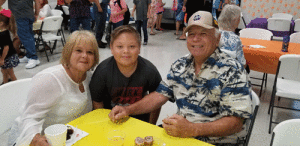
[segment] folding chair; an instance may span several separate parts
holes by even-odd
[[[276,13],[272,15],[272,18],[285,18],[290,20],[290,22],[293,18],[293,15],[285,13]]]
[[[278,102],[278,106],[275,106],[274,101],[275,103],[275,97],[277,96],[281,98],[285,98],[293,100],[300,100],[300,55],[286,54],[288,55],[282,55],[279,59],[279,61],[277,71],[275,78],[272,92],[271,97],[268,113],[270,114],[270,110],[271,111],[269,127],[269,135],[271,132],[271,127],[272,123],[278,124],[278,122],[273,121],[273,112],[274,108],[280,108],[292,110],[300,111],[300,110],[281,106],[280,107]]]
[[[63,14],[64,13],[60,10],[55,9],[51,10],[51,11],[54,17],[55,16],[62,16]]]
[[[270,18],[266,21],[268,21],[268,25],[267,26],[268,30],[275,31],[287,31],[289,32],[288,35],[290,35],[290,33],[291,20],[287,18]],[[280,39],[284,38],[279,36],[280,37],[278,38],[282,38]],[[278,36],[275,36],[277,37],[278,37]]]
[[[293,43],[300,43],[300,32],[296,33],[294,33],[290,35],[290,42]]]
[[[28,79],[22,79],[10,82],[0,86],[0,93],[1,91],[0,98],[1,99],[0,106],[0,131],[0,135],[1,135],[10,129],[14,121],[19,115],[19,111],[20,109],[26,101],[27,97],[31,84],[31,78],[26,78]]]
[[[251,91],[252,99],[252,104],[253,108],[252,109],[252,113],[253,117],[250,119],[246,119],[249,120],[245,122],[248,122],[249,127],[246,128],[248,128],[248,132],[245,138],[244,139],[240,139],[238,140],[238,144],[243,144],[243,146],[248,146],[248,145],[252,131],[255,121],[257,113],[258,113],[258,110],[260,103],[259,97],[257,95],[254,91]]]
[[[50,17],[46,17],[43,21],[40,30],[38,34],[37,41],[37,48],[39,48],[40,41],[41,43],[42,41],[44,48],[43,48],[44,50],[48,61],[49,63],[49,58],[47,52],[47,43],[49,43],[49,50],[52,55],[55,48],[56,48],[56,44],[58,40],[61,40],[62,42],[63,47],[64,45],[64,40],[61,35],[64,33],[61,30],[61,24],[63,20],[63,17],[61,16],[52,16]],[[52,48],[51,46],[51,42],[54,42]],[[55,34],[51,33],[54,32]]]
[[[273,132],[270,146],[299,146],[300,142],[300,119],[290,119],[292,120],[287,120],[280,123],[274,128]]]
[[[296,32],[300,32],[300,19],[297,19],[293,22],[295,23],[294,30]]]
[[[249,38],[265,40],[271,40],[271,39],[273,35],[274,34],[270,31],[265,29],[255,28],[245,28],[247,29],[242,29],[240,32],[240,37],[243,38]],[[259,85],[260,84],[251,84],[255,86],[260,86],[260,92],[259,97],[261,96],[263,88],[263,85],[264,83],[266,88],[267,80],[267,73],[263,73],[263,78],[249,77],[252,79],[260,80],[263,82]]]

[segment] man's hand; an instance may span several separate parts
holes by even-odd
[[[39,135],[41,134],[36,134],[30,144],[30,146],[50,146],[50,145],[47,141],[46,137],[44,136]]]
[[[111,111],[109,114],[109,118],[110,118],[112,122],[116,123],[121,120],[129,116],[129,114],[126,109],[125,107],[121,106],[115,106]]]
[[[193,133],[192,134],[193,128],[190,128],[192,123],[187,120],[183,117],[179,115],[175,114],[173,116],[166,118],[162,120],[163,122],[163,127],[169,135],[177,137],[192,137]]]

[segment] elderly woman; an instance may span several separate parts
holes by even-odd
[[[91,111],[92,109],[92,103],[88,86],[91,78],[91,74],[90,69],[96,66],[99,60],[99,58],[97,42],[93,34],[87,31],[77,31],[72,33],[69,40],[63,49],[60,64],[44,70],[40,72],[32,78],[32,86],[29,92],[27,102],[23,110],[21,115],[17,118],[10,137],[10,143],[16,143],[17,146],[21,145],[40,146],[40,145],[47,146],[49,145],[43,133],[44,129],[49,126],[55,124],[65,124]]]
[[[246,59],[245,59],[241,41],[239,37],[239,36],[234,33],[235,29],[239,26],[241,10],[238,6],[234,5],[226,5],[222,11],[218,21],[219,24],[219,28],[221,32],[221,37],[219,45],[220,49],[224,52],[228,54],[235,59],[244,66],[246,65]]]

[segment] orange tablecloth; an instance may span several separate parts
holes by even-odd
[[[279,58],[281,55],[290,54],[300,54],[300,44],[298,43],[289,43],[288,52],[283,52],[281,51],[282,47],[282,42],[280,41],[275,41],[261,40],[255,39],[241,38],[242,44],[244,45],[243,49],[245,57],[249,66],[251,70],[272,74],[276,74]],[[250,45],[259,45],[267,47],[265,48],[254,48],[246,47]]]

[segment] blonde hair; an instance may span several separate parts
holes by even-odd
[[[70,59],[73,51],[76,46],[84,41],[86,44],[90,44],[94,50],[94,62],[92,68],[93,68],[97,65],[99,61],[99,57],[98,46],[95,36],[89,31],[85,30],[81,30],[79,31],[75,31],[70,35],[68,40],[65,45],[62,51],[62,55],[60,61],[61,64],[67,67],[69,67],[70,63]]]
[[[125,33],[129,33],[133,34],[136,38],[140,48],[141,46],[141,39],[140,35],[138,31],[132,27],[128,25],[123,25],[118,27],[112,32],[111,36],[111,40],[110,45],[111,47],[112,45],[116,39],[117,38],[122,34]]]

